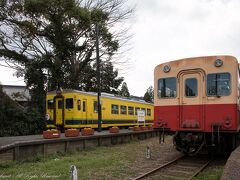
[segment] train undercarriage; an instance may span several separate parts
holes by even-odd
[[[221,132],[215,133],[195,132],[177,131],[174,136],[173,138],[173,142],[176,147],[177,150],[187,155],[188,155],[192,156],[200,153],[217,154],[222,154],[231,153],[239,144],[239,133],[231,133]]]

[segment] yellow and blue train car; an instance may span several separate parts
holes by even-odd
[[[74,128],[80,129],[85,127],[98,128],[98,118],[97,97],[97,93],[90,92],[86,92],[74,90],[64,89],[61,93],[56,93],[56,91],[52,91],[47,93],[46,102],[46,112],[47,128],[54,128],[59,127],[67,129]],[[138,125],[138,120],[137,111],[141,110],[145,111],[145,125],[153,125],[153,104],[147,103],[142,100],[137,100],[115,96],[110,94],[102,93],[101,97],[102,113],[102,127],[105,128],[115,126],[123,126],[128,127]]]

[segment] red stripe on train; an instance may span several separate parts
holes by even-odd
[[[236,104],[206,104],[204,105],[192,105],[170,106],[154,106],[154,128],[160,128],[162,127],[170,129],[172,131],[180,131],[182,130],[211,132],[213,126],[219,126],[221,131],[237,131],[239,127],[240,122],[239,121],[239,112]]]

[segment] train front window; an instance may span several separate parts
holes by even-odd
[[[67,100],[66,98],[66,109],[73,109],[73,99],[72,98],[68,98]]]
[[[169,78],[163,78],[158,80],[158,97],[161,98],[172,98],[176,97],[176,79],[175,77],[171,77]]]
[[[58,100],[58,109],[62,109],[63,107],[63,101],[62,100]]]
[[[48,99],[47,104],[48,109],[54,109],[54,101],[53,100],[49,100]]]
[[[231,91],[231,85],[230,74],[228,73],[216,73],[214,74],[208,74],[207,77],[207,95],[210,96],[226,96],[230,95]]]
[[[185,80],[185,96],[188,97],[196,97],[197,95],[197,79],[195,78],[189,78]]]

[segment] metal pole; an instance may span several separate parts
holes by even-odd
[[[101,102],[101,87],[100,70],[100,66],[99,49],[99,31],[98,24],[96,24],[96,51],[97,67],[97,78],[98,94],[98,132],[101,132],[102,130],[102,119]]]

